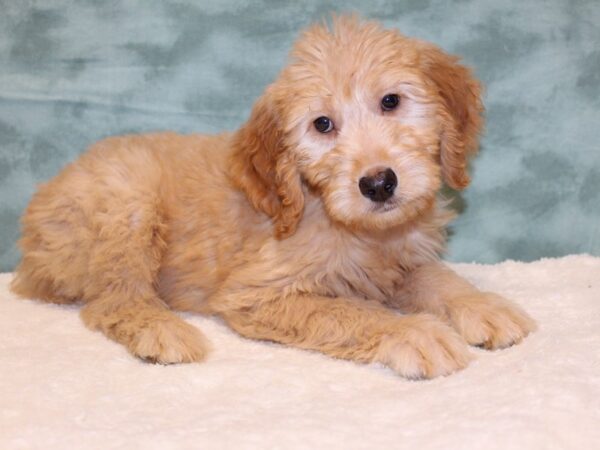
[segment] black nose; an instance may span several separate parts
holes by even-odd
[[[384,170],[379,172],[372,176],[366,176],[359,179],[359,188],[363,196],[364,196],[375,202],[383,202],[393,196],[395,188],[397,187],[397,178],[395,173],[390,167]]]

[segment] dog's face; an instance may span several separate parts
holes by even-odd
[[[362,23],[352,18],[334,19],[333,30],[321,25],[311,28],[299,39],[292,53],[292,61],[255,105],[251,118],[236,136],[238,171],[241,185],[254,205],[275,218],[277,235],[284,237],[292,233],[302,213],[304,195],[302,185],[319,194],[331,219],[355,229],[384,229],[408,222],[430,209],[443,180],[452,188],[462,189],[470,182],[466,170],[468,155],[476,150],[478,133],[482,123],[479,85],[466,68],[434,46],[407,38],[394,31],[384,30],[374,23]]]

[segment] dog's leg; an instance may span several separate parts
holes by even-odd
[[[469,344],[480,346],[490,349],[503,348],[519,342],[536,328],[535,322],[519,307],[500,296],[489,292],[482,292],[441,263],[426,265],[418,268],[409,274],[402,289],[395,298],[390,300],[392,305],[407,313],[432,313],[450,323]]]
[[[107,214],[96,220],[106,223],[96,223],[96,228],[107,232],[100,232],[90,256],[90,279],[94,283],[93,289],[88,289],[86,304],[80,315],[88,327],[101,331],[110,338],[126,346],[132,354],[146,360],[164,364],[200,361],[204,356],[208,347],[207,342],[200,331],[180,318],[167,307],[158,296],[155,289],[157,274],[165,245],[163,240],[164,226],[155,207],[145,209],[136,204],[135,209],[123,202],[115,209],[113,214]]]
[[[157,296],[153,293],[131,292],[127,290],[118,289],[112,292],[108,292],[83,307],[81,314],[82,318],[88,327],[101,331],[110,338],[124,345],[134,355],[147,361],[165,364],[195,362],[203,359],[208,349],[208,343],[200,331],[184,321],[167,309]]]
[[[192,362],[202,359],[208,347],[201,332],[181,319],[167,308],[156,293],[155,286],[164,248],[165,225],[160,212],[160,203],[152,188],[139,188],[120,182],[106,183],[103,189],[84,191],[87,185],[76,178],[65,177],[52,183],[35,196],[24,218],[24,228],[21,246],[23,257],[12,287],[21,296],[55,302],[81,301],[85,304],[80,315],[88,327],[99,330],[112,339],[126,346],[130,352],[141,358],[162,363]]]
[[[220,314],[231,327],[245,337],[273,341],[305,349],[315,350],[334,357],[365,363],[379,362],[390,367],[398,373],[409,378],[428,378],[448,374],[465,367],[471,358],[467,345],[453,329],[434,317],[426,314],[400,316],[378,305],[373,305],[365,301],[304,295],[294,295],[283,298],[269,297],[272,293],[259,291],[229,295],[222,303]]]

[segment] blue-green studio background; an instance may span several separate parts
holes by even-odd
[[[496,262],[508,258],[526,260],[583,252],[600,255],[600,2],[596,0],[490,0],[484,1],[388,0],[274,1],[212,0],[34,1],[0,0],[0,270],[10,271],[17,261],[18,218],[33,192],[35,184],[52,176],[93,142],[107,135],[162,129],[211,133],[240,126],[254,101],[282,67],[297,30],[333,11],[355,11],[416,37],[431,40],[451,52],[462,55],[486,85],[487,128],[480,155],[473,163],[473,184],[456,202],[463,211],[453,228],[448,257],[454,261]]]

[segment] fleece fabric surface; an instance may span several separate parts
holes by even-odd
[[[481,288],[499,292],[523,306],[537,321],[540,329],[518,346],[495,352],[474,349],[477,359],[465,370],[449,377],[426,381],[406,381],[383,367],[336,360],[314,353],[240,338],[215,319],[189,315],[185,318],[205,332],[215,347],[206,363],[165,367],[143,363],[129,356],[124,348],[83,327],[76,308],[16,299],[7,289],[12,274],[0,274],[0,449],[187,449],[290,449],[315,448],[338,449],[385,448],[447,449],[600,449],[600,258],[582,255],[529,263],[507,262],[496,265],[459,264],[452,267]]]

